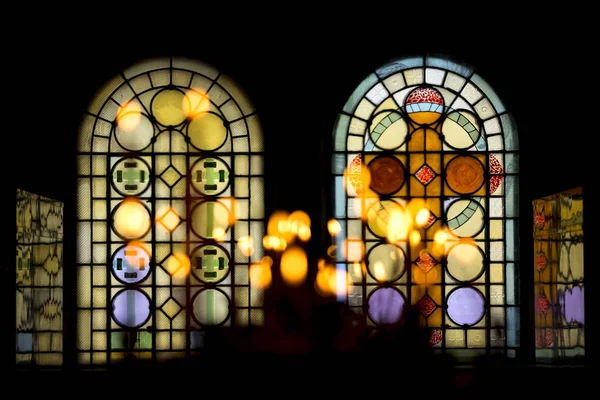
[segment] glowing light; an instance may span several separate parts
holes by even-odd
[[[323,269],[318,270],[316,278],[314,285],[315,289],[319,295],[324,296],[328,296],[336,294],[337,278],[337,272],[335,267],[331,265],[326,265]]]
[[[127,198],[119,205],[114,215],[114,227],[117,233],[123,237],[129,239],[138,239],[147,233],[150,228],[150,216],[147,210],[139,200],[132,198]]]
[[[182,102],[182,109],[188,117],[194,117],[200,114],[207,113],[210,109],[210,101],[209,96],[205,92],[200,89],[188,89]]]
[[[421,208],[417,213],[415,217],[415,221],[417,225],[421,227],[425,225],[428,221],[429,220],[430,212],[427,208]]]
[[[352,275],[356,277],[357,278],[361,278],[362,276],[366,271],[366,266],[364,263],[354,262],[352,266]]]
[[[327,251],[327,255],[331,258],[336,258],[337,245],[332,245],[328,247]]]
[[[434,235],[434,241],[438,244],[445,244],[448,239],[448,235],[446,231],[441,229],[439,230],[437,230]]]
[[[188,276],[190,271],[191,263],[189,257],[184,253],[180,252],[176,252],[171,255],[167,261],[167,270],[169,271],[170,275],[176,278],[184,278]]]
[[[349,261],[362,261],[365,252],[365,248],[364,244],[361,240],[353,239],[345,239],[342,246],[342,252],[344,257]]]
[[[306,226],[307,225],[302,225],[298,230],[297,234],[300,240],[307,242],[311,237],[311,231],[310,227]]]
[[[335,293],[338,298],[342,298],[346,296],[347,292],[348,280],[349,278],[346,270],[336,269],[335,279]]]
[[[212,231],[212,236],[216,241],[220,241],[221,242],[225,240],[227,235],[227,231],[224,228],[220,227],[215,227]]]
[[[400,240],[406,239],[411,226],[409,219],[406,214],[406,213],[399,209],[392,209],[389,218],[387,222],[387,238],[390,243],[394,243]]]
[[[270,265],[264,259],[260,261],[262,262],[254,263],[250,266],[249,271],[250,285],[253,287],[264,289],[271,285],[272,279],[271,265]]]
[[[272,267],[273,263],[273,259],[269,256],[265,256],[261,259],[261,263],[268,266],[268,267]]]
[[[278,251],[284,251],[287,246],[287,242],[283,239],[277,236],[267,235],[263,238],[263,247],[266,249]]]
[[[387,280],[387,276],[386,272],[385,267],[382,261],[376,261],[373,265],[373,272],[375,276],[375,280],[376,279],[381,282]]]
[[[292,224],[292,230],[294,230],[293,226],[296,226],[298,230],[302,228],[304,226],[310,228],[311,226],[311,220],[308,214],[305,212],[301,210],[296,210],[291,213],[288,217],[288,221]]]
[[[341,231],[341,224],[335,219],[330,219],[327,224],[327,227],[329,232],[331,236],[337,236]]]
[[[416,230],[412,230],[409,235],[409,241],[412,247],[416,246],[421,243],[422,238],[420,233]]]
[[[283,239],[288,243],[292,242],[295,236],[295,235],[290,229],[289,220],[288,222],[289,213],[285,211],[275,211],[269,219],[267,226],[267,235],[276,236]]]
[[[252,237],[250,236],[244,236],[239,239],[237,243],[238,248],[239,248],[244,256],[250,257],[254,252],[254,241]]]
[[[307,256],[304,250],[298,246],[291,246],[284,251],[281,257],[281,263],[280,265],[282,278],[289,286],[297,286],[302,284],[306,279],[308,268]]]
[[[141,108],[139,104],[132,100],[120,106],[117,115],[117,124],[120,129],[125,132],[131,132],[135,131],[139,124],[141,120]]]

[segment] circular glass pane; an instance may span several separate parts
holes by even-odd
[[[465,243],[460,243],[451,248],[448,253],[447,260],[447,265],[448,271],[453,278],[459,281],[471,281],[480,276],[484,266],[484,257],[482,252],[479,247],[473,244]]]
[[[377,193],[387,195],[398,191],[402,186],[404,182],[404,166],[398,158],[391,156],[380,156],[371,161],[368,166],[369,167],[371,179],[370,184],[372,189]]]
[[[485,221],[485,213],[479,202],[469,199],[463,199],[452,202],[447,211],[447,226],[453,234],[459,237],[472,237],[479,233],[483,228]]]
[[[224,323],[229,314],[229,300],[223,292],[215,289],[206,289],[198,293],[193,300],[193,315],[200,325],[218,325]]]
[[[450,188],[456,192],[462,194],[468,194],[473,193],[481,187],[484,181],[484,169],[482,163],[474,157],[468,156],[457,156],[450,161],[447,166],[445,171],[446,175],[446,180]]]
[[[190,180],[195,190],[202,195],[217,195],[225,191],[229,184],[230,172],[229,167],[222,159],[214,157],[207,157],[199,159],[195,162],[190,171]]]
[[[383,200],[375,203],[370,207],[367,213],[367,224],[371,231],[376,235],[383,238],[386,238],[391,229],[397,230],[402,227],[396,225],[402,224],[403,220],[404,212],[403,208],[399,204],[392,200]]]
[[[184,110],[184,102],[186,102],[186,106],[188,110],[190,109],[189,100],[182,91],[171,89],[161,91],[153,98],[151,108],[153,116],[155,117],[157,122],[165,126],[175,126],[184,122],[187,116]]]
[[[112,317],[118,324],[124,327],[136,328],[144,324],[150,317],[150,299],[146,294],[139,290],[123,290],[116,294],[112,301]]]
[[[451,292],[447,299],[447,311],[450,318],[456,323],[460,325],[472,325],[480,321],[484,314],[485,310],[484,298],[479,290],[469,287],[462,287]]]
[[[229,272],[229,255],[223,247],[216,245],[206,245],[196,249],[191,257],[192,271],[195,277],[204,282],[212,283],[221,281]]]
[[[119,248],[113,256],[112,263],[112,272],[116,279],[123,283],[128,284],[137,283],[145,279],[148,275],[150,271],[150,267],[149,263],[150,259],[149,253],[141,246],[132,244],[128,244]]]
[[[205,113],[200,113],[193,118],[188,127],[188,134],[191,144],[199,150],[209,151],[214,150],[222,146],[227,138],[227,130],[226,125],[222,118],[213,113],[207,112]]]
[[[148,119],[146,115],[140,113],[135,123],[130,122],[124,123],[118,122],[115,131],[115,138],[121,147],[127,150],[134,151],[138,151],[144,149],[150,144],[154,134],[154,126],[150,120]],[[130,121],[130,118],[125,119]]]
[[[150,183],[149,174],[150,176],[150,167],[146,162],[138,158],[123,158],[116,162],[112,169],[112,180],[111,182],[116,191],[123,196],[134,196],[143,193],[148,187]]]
[[[143,204],[137,200],[133,199],[126,199],[115,207],[113,218],[113,229],[117,235],[124,239],[138,239],[147,234],[151,226],[151,221],[149,212]]]
[[[412,120],[418,124],[431,124],[435,122],[439,119],[444,108],[444,101],[440,92],[433,88],[429,87],[418,87],[410,92],[405,101],[405,108],[411,120]]]
[[[369,308],[368,312],[371,319],[378,324],[395,324],[399,322],[403,314],[406,301],[403,295],[397,289],[381,287],[373,291],[369,297],[368,304]]]
[[[392,282],[396,280],[401,276],[405,269],[405,255],[402,249],[395,245],[389,244],[380,244],[370,249],[368,256],[368,269],[371,275],[380,282]]]

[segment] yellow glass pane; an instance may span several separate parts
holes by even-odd
[[[446,343],[446,347],[451,348],[464,348],[466,344],[465,332],[462,330],[451,329],[453,330],[447,330],[445,336]]]
[[[91,349],[91,326],[90,321],[91,311],[87,310],[81,310],[77,312],[77,349],[82,350],[87,350]]]
[[[504,239],[504,224],[502,220],[490,220],[490,239]]]
[[[481,329],[475,330],[476,329],[471,329],[467,331],[467,347],[472,348],[485,348],[487,344],[486,337],[486,331]]]
[[[176,126],[183,122],[187,116],[183,108],[190,109],[189,99],[180,90],[163,90],[153,99],[151,112],[159,123],[165,126]]]
[[[86,308],[91,307],[91,289],[90,285],[91,281],[91,272],[89,266],[80,266],[77,271],[77,306],[79,307]]]
[[[188,127],[188,135],[192,144],[198,149],[207,151],[214,150],[223,145],[227,137],[227,130],[222,119],[218,115],[210,113],[201,113],[194,117]]]

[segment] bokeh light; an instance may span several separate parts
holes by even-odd
[[[171,255],[167,261],[168,263],[167,269],[174,278],[184,278],[188,276],[190,272],[191,264],[189,257],[185,253],[181,252],[176,252]]]
[[[237,245],[240,250],[244,256],[250,257],[254,252],[254,239],[250,236],[244,236],[239,239],[238,240]]]
[[[129,239],[138,239],[145,235],[149,231],[151,223],[148,211],[142,203],[135,198],[126,198],[123,202],[118,205],[114,215],[114,229],[121,237]]]
[[[264,258],[259,262],[254,263],[250,266],[249,271],[250,285],[256,288],[265,289],[271,285],[272,279],[272,273],[271,269],[272,263],[272,259],[268,258]]]
[[[341,231],[341,224],[335,219],[330,219],[327,224],[328,231],[331,236],[337,236]]]
[[[141,119],[141,106],[135,101],[131,100],[131,101],[121,105],[118,110],[116,119],[118,127],[125,132],[131,132],[135,131],[139,124]]]
[[[210,110],[210,99],[208,95],[203,90],[196,88],[191,88],[186,91],[185,96],[182,102],[182,109],[185,114],[189,117],[194,117],[207,112]]]
[[[307,276],[308,264],[307,256],[305,250],[299,246],[294,245],[289,247],[282,253],[280,265],[282,277],[285,283],[291,286],[298,286],[304,283]]]

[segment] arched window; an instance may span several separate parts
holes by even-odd
[[[337,295],[349,308],[364,317],[368,325],[374,328],[402,323],[410,307],[418,313],[420,325],[427,329],[433,349],[453,356],[459,362],[469,362],[481,355],[500,354],[513,357],[518,346],[519,308],[517,295],[518,247],[518,178],[519,168],[517,131],[513,119],[493,89],[470,66],[442,56],[427,55],[396,59],[384,65],[361,82],[347,101],[335,124],[333,135],[333,217],[341,223],[342,230],[337,239],[336,259],[340,276],[347,274],[348,288]]]
[[[246,239],[264,237],[263,139],[260,121],[250,100],[233,80],[207,64],[186,58],[158,58],[143,61],[124,70],[97,93],[81,123],[78,139],[77,180],[77,362],[81,365],[115,363],[129,356],[157,361],[194,354],[194,350],[202,348],[205,327],[263,324],[262,292],[249,287],[248,266],[263,256],[258,248],[253,254]]]

